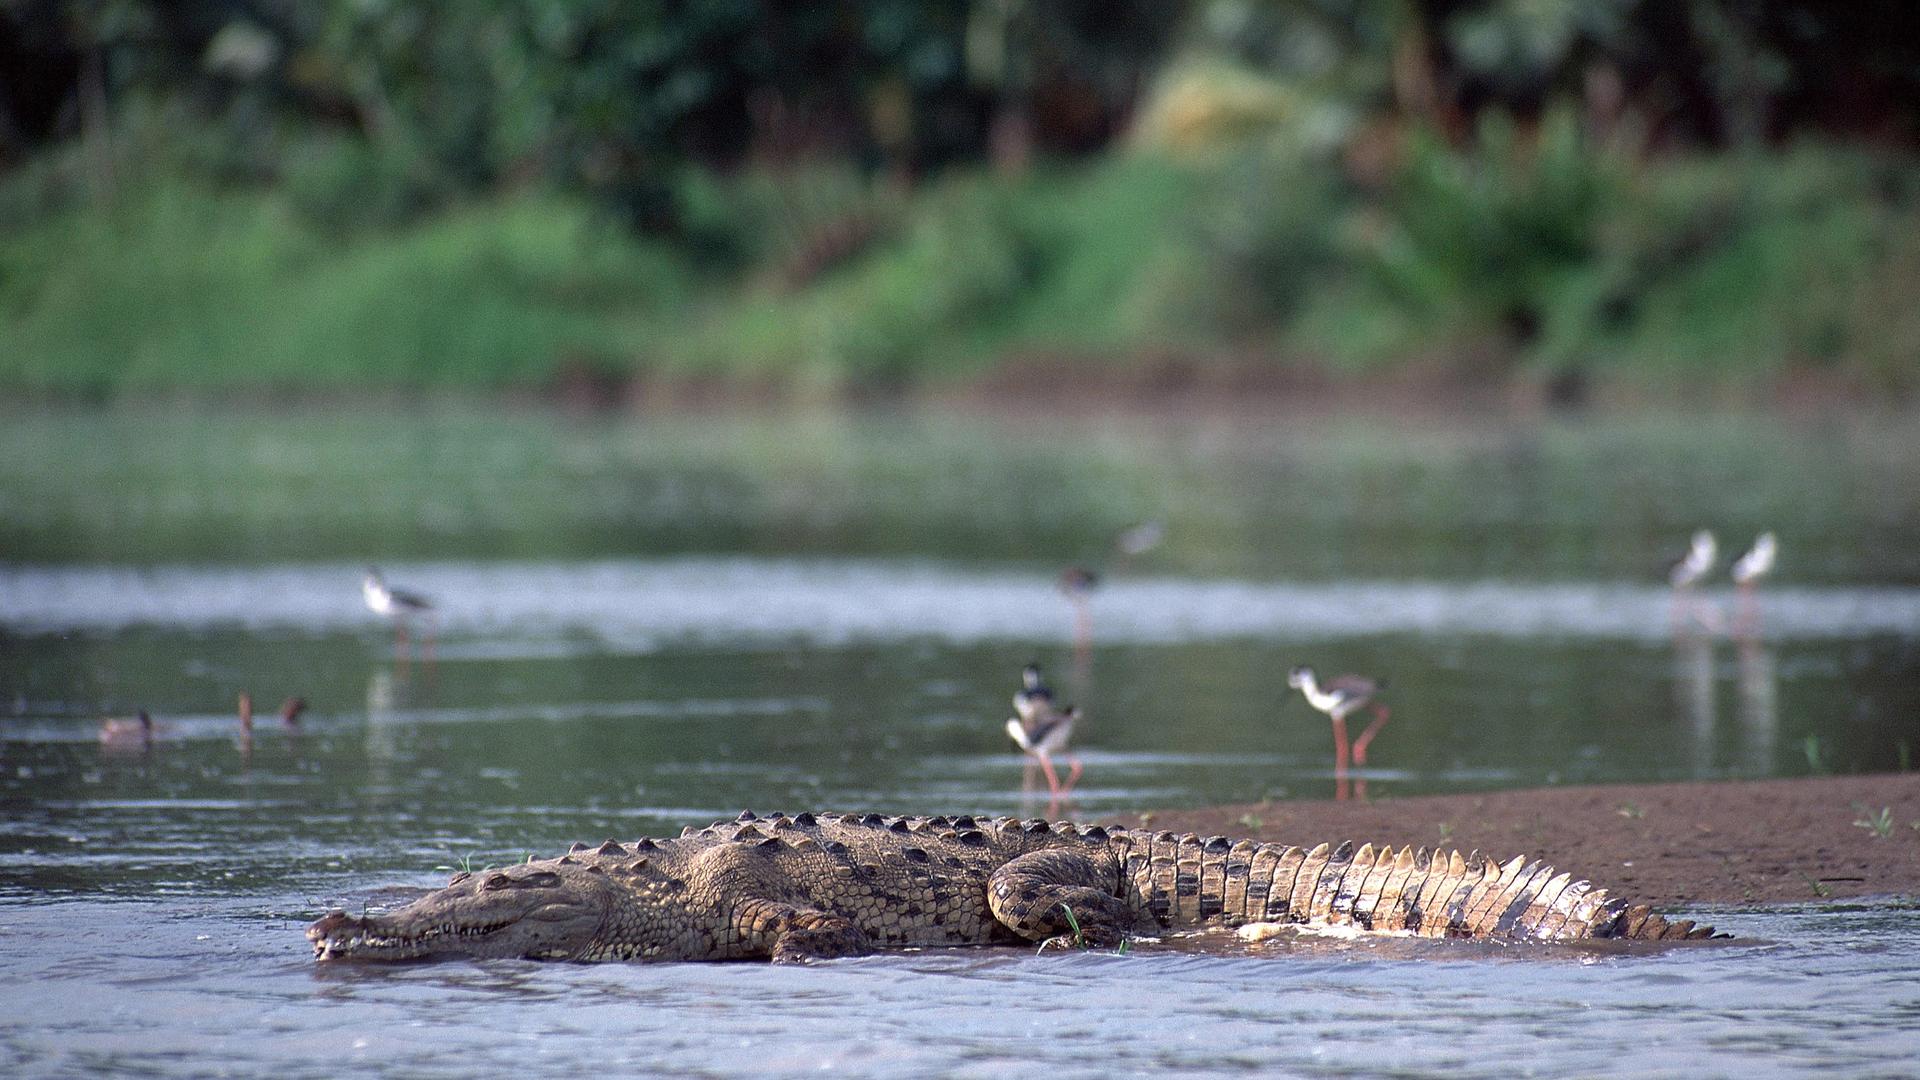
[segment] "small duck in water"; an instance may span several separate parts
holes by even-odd
[[[121,750],[150,748],[154,739],[155,725],[149,713],[142,708],[133,718],[111,718],[103,721],[98,732],[98,740],[103,748]]]

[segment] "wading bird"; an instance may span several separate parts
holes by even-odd
[[[1057,580],[1057,586],[1072,608],[1074,616],[1073,643],[1077,662],[1084,668],[1090,659],[1092,631],[1090,604],[1091,594],[1099,583],[1099,574],[1083,566],[1073,565],[1063,570]]]
[[[370,610],[392,622],[396,632],[396,654],[403,664],[406,658],[408,620],[417,615],[427,620],[425,643],[427,658],[431,660],[433,643],[431,618],[434,606],[424,595],[389,587],[377,568],[369,567],[362,584],[364,601]]]
[[[1717,633],[1724,626],[1718,607],[1696,595],[1694,588],[1712,569],[1717,559],[1717,542],[1712,532],[1702,529],[1692,535],[1688,553],[1670,569],[1669,579],[1674,591],[1671,617],[1672,629],[1676,636],[1688,631],[1688,624],[1695,623],[1709,632]]]
[[[1117,535],[1114,542],[1118,566],[1123,566],[1129,560],[1141,556],[1159,545],[1165,537],[1165,526],[1160,520],[1148,520],[1124,530]]]
[[[1731,576],[1737,588],[1738,598],[1736,604],[1733,630],[1736,636],[1750,638],[1758,631],[1759,609],[1755,590],[1760,579],[1771,573],[1775,566],[1777,555],[1777,540],[1770,530],[1759,535],[1749,550],[1732,564]]]
[[[1076,564],[1064,568],[1057,580],[1057,586],[1072,608],[1074,619],[1073,643],[1076,672],[1083,683],[1090,676],[1092,633],[1090,598],[1101,581],[1101,573],[1084,565]],[[1114,574],[1124,571],[1129,561],[1157,547],[1165,536],[1165,527],[1159,520],[1149,520],[1122,530],[1112,541],[1112,558],[1106,565]]]
[[[1082,764],[1077,757],[1069,758],[1070,774],[1064,784],[1060,781],[1051,759],[1066,750],[1074,725],[1080,714],[1077,706],[1068,706],[1062,710],[1056,710],[1049,706],[1036,711],[1030,719],[1008,718],[1006,729],[1010,737],[1020,749],[1039,764],[1048,781],[1051,799],[1056,803],[1070,793],[1082,772]]]
[[[1670,582],[1675,589],[1688,589],[1705,577],[1712,568],[1717,558],[1717,543],[1712,532],[1702,529],[1693,534],[1687,554],[1672,567],[1669,576]]]
[[[1013,704],[1021,723],[1032,722],[1037,714],[1052,710],[1054,703],[1053,691],[1044,683],[1040,666],[1037,662],[1026,665],[1022,673],[1023,687],[1013,695]]]
[[[1390,709],[1374,699],[1384,684],[1356,675],[1343,675],[1333,678],[1323,688],[1311,667],[1297,666],[1289,673],[1288,686],[1301,690],[1310,706],[1329,716],[1335,740],[1337,798],[1346,798],[1348,761],[1350,754],[1354,764],[1365,765],[1367,747],[1389,718]],[[1375,717],[1349,747],[1345,722],[1347,717],[1364,709],[1370,710]]]
[[[1774,533],[1769,531],[1759,535],[1749,550],[1735,561],[1731,568],[1731,579],[1743,590],[1751,590],[1761,578],[1771,573],[1775,566],[1777,555],[1777,541]]]

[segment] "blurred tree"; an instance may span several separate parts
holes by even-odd
[[[585,191],[640,229],[680,230],[686,216],[680,176],[688,167],[791,166],[828,157],[906,179],[954,162],[991,160],[1015,169],[1036,155],[1097,152],[1127,127],[1146,83],[1170,59],[1208,53],[1349,114],[1436,128],[1464,146],[1487,111],[1534,118],[1555,99],[1587,100],[1590,115],[1637,114],[1657,145],[1743,145],[1817,128],[1911,147],[1920,136],[1920,38],[1908,0],[1279,0],[456,0],[0,0],[0,169],[63,141],[87,145],[92,186],[110,190],[118,165],[110,133],[131,114],[217,126],[236,149],[213,159],[250,176],[298,180],[315,206],[378,216],[410,213],[461,193],[536,182]]]

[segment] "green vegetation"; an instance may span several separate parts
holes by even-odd
[[[1827,752],[1822,740],[1818,734],[1808,734],[1803,741],[1803,751],[1810,772],[1817,775],[1825,775],[1830,771],[1827,760]]]
[[[1814,896],[1823,899],[1829,898],[1833,895],[1831,890],[1826,884],[1802,871],[1796,869],[1795,873],[1803,879],[1809,887]]]
[[[1880,840],[1892,837],[1894,824],[1890,808],[1883,807],[1876,811],[1861,803],[1855,803],[1854,808],[1861,816],[1852,823],[1856,826],[1867,830]]]
[[[87,397],[156,390],[459,386],[501,386],[539,382],[567,364],[605,365],[630,352],[635,316],[682,299],[687,283],[659,252],[596,227],[588,211],[562,201],[535,199],[450,211],[401,230],[333,240],[272,193],[213,193],[175,182],[131,195],[105,215],[69,210],[12,232],[0,244],[0,313],[9,328],[0,377],[13,386]]]
[[[470,853],[461,857],[458,865],[444,864],[436,865],[433,869],[437,872],[455,872],[467,874],[482,873],[494,869],[497,864],[491,863],[486,863],[477,870],[473,866],[474,855]]]
[[[699,386],[810,400],[990,380],[1155,388],[1414,375],[1531,382],[1572,400],[1596,384],[1752,389],[1810,373],[1855,391],[1907,393],[1920,381],[1920,94],[1916,49],[1877,16],[1785,0],[1767,5],[1590,0],[1291,0],[1113,4],[862,0],[826,16],[808,6],[467,3],[272,5],[250,14],[214,0],[14,4],[0,22],[0,389],[59,398],[568,387]],[[1836,54],[1862,59],[1842,86],[1829,77]]]
[[[874,410],[793,409],[776,416],[717,416],[707,410],[569,419],[485,401],[259,410],[172,403],[91,409],[8,410],[0,420],[0,549],[14,562],[166,564],[170,562],[461,559],[557,559],[723,552],[792,556],[922,556],[1057,566],[1103,559],[1118,531],[1153,517],[1165,522],[1169,539],[1140,572],[1323,581],[1370,578],[1660,581],[1676,538],[1703,520],[1744,539],[1767,527],[1793,539],[1794,584],[1920,584],[1920,503],[1906,496],[1920,467],[1920,417],[1900,412],[1803,422],[1678,407],[1605,422],[1494,420],[1466,428],[1443,418],[1382,424],[1375,418],[1245,416],[1195,429],[1183,421],[1089,415],[972,417],[933,405]],[[1848,768],[1831,744],[1816,744],[1818,767]],[[1895,766],[1892,730],[1868,755]],[[1798,762],[1803,731],[1784,744]]]
[[[1070,906],[1063,902],[1057,905],[1062,912],[1071,930],[1071,934],[1068,940],[1068,947],[1085,950],[1088,946],[1084,932],[1074,912]],[[1053,938],[1041,944],[1040,951],[1044,951]]]
[[[329,232],[280,191],[216,191],[178,179],[123,193],[107,213],[71,207],[0,234],[0,385],[66,397],[99,398],[146,392],[541,387],[578,376],[725,382],[814,397],[976,377],[1030,355],[1071,362],[1082,378],[1142,381],[1173,359],[1201,378],[1293,369],[1366,375],[1437,364],[1461,375],[1736,383],[1811,368],[1871,389],[1914,389],[1920,316],[1899,298],[1920,293],[1920,169],[1857,152],[1808,146],[1777,155],[1634,163],[1584,147],[1568,122],[1550,119],[1525,145],[1510,125],[1493,125],[1469,151],[1420,140],[1386,188],[1372,193],[1254,153],[1220,165],[1177,164],[1146,153],[1006,180],[986,174],[951,176],[903,198],[853,190],[817,228],[858,228],[858,248],[818,271],[806,265],[818,237],[792,222],[784,242],[766,223],[823,183],[813,176],[706,181],[717,243],[748,256],[737,270],[702,265],[683,248],[613,227],[579,199],[524,194],[458,206],[392,229]]]

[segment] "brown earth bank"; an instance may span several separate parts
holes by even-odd
[[[1325,840],[1481,850],[1503,861],[1516,855],[1538,856],[1623,898],[1671,911],[1701,904],[1762,904],[1863,896],[1920,897],[1920,773],[1795,779],[1562,787],[1488,793],[1320,802],[1275,802],[1123,815],[1115,824],[1309,845]]]

